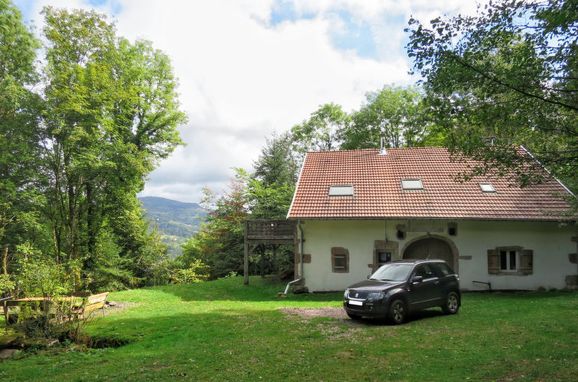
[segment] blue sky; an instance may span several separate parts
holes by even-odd
[[[47,5],[56,7],[94,9],[107,15],[114,21],[119,34],[132,40],[141,38],[152,41],[154,46],[169,55],[178,78],[181,108],[187,113],[190,121],[179,129],[187,146],[180,147],[150,175],[143,194],[167,197],[184,201],[199,201],[202,187],[207,186],[218,192],[226,189],[234,167],[250,169],[267,137],[285,131],[305,119],[322,104],[332,102],[340,104],[348,111],[358,108],[365,98],[365,94],[387,85],[409,85],[416,81],[408,73],[410,67],[404,48],[408,37],[403,31],[411,14],[424,22],[442,14],[466,13],[475,11],[475,2],[459,0],[223,0],[190,1],[178,0],[15,0],[25,18],[39,32],[42,28],[41,8]]]

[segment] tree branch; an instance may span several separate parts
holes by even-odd
[[[560,106],[576,112],[578,112],[578,106],[571,105],[566,103],[551,99],[532,93],[513,85],[506,82],[495,76],[493,76],[481,70],[473,65],[462,59],[457,55],[451,52],[447,52],[451,58],[452,58],[461,65],[476,72],[486,79],[519,93],[531,98],[534,98],[551,104]]]

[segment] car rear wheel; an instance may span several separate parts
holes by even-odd
[[[388,313],[388,320],[392,323],[397,325],[402,323],[405,321],[407,314],[407,310],[406,305],[404,301],[400,299],[395,299],[390,305]]]
[[[442,307],[443,312],[446,314],[457,314],[460,306],[460,298],[458,294],[458,293],[452,291],[448,293],[445,304]]]

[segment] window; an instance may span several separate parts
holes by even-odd
[[[391,251],[377,250],[377,267],[379,267],[389,262],[391,262],[392,258],[392,253]]]
[[[406,229],[405,225],[397,225],[396,230],[396,236],[398,240],[404,240],[406,236]]]
[[[354,187],[351,185],[338,185],[334,186],[330,186],[329,191],[329,196],[353,196],[354,192]]]
[[[332,272],[337,273],[349,273],[349,253],[346,248],[338,247],[333,247],[331,250],[331,256]]]
[[[483,192],[488,193],[492,193],[496,192],[496,191],[492,184],[488,183],[480,183],[480,187],[482,191]]]
[[[500,262],[500,271],[505,272],[511,271],[513,272],[517,271],[517,263],[518,251],[514,250],[499,250]]]
[[[517,246],[512,246],[510,247],[500,247],[493,249],[489,249],[487,252],[488,266],[488,273],[497,275],[501,274],[506,275],[528,275],[533,273],[533,250],[524,248]]]
[[[457,236],[457,223],[448,223],[448,235],[451,236]]]
[[[388,263],[397,258],[398,250],[398,242],[387,240],[375,240],[374,242],[373,259],[372,264],[367,265],[375,272],[378,268],[387,263]]]
[[[402,183],[402,188],[405,190],[419,190],[423,189],[423,185],[421,179],[405,179],[401,181]]]

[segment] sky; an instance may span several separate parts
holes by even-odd
[[[42,7],[94,9],[107,15],[115,24],[119,35],[132,40],[143,39],[152,41],[154,47],[163,51],[170,57],[179,85],[178,90],[181,108],[188,115],[188,122],[178,128],[185,145],[178,148],[149,175],[142,196],[159,196],[186,202],[200,202],[202,187],[208,187],[218,194],[225,191],[237,166],[250,170],[267,138],[276,133],[282,133],[304,120],[321,105],[330,102],[339,104],[347,111],[358,109],[368,92],[377,90],[386,85],[404,86],[413,84],[418,79],[409,75],[410,65],[404,47],[408,39],[404,29],[410,16],[425,22],[441,15],[474,14],[477,2],[469,0],[169,0],[15,0],[26,22],[38,32],[42,29]]]

